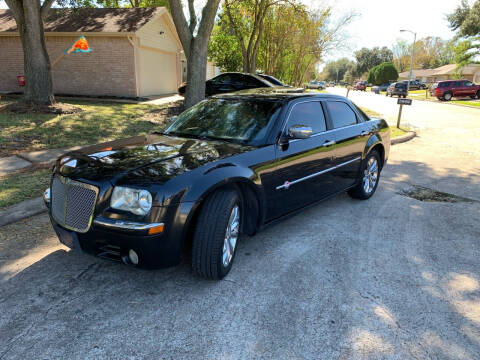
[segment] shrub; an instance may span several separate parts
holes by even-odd
[[[376,66],[369,71],[368,82],[377,85],[392,81],[396,81],[398,78],[398,72],[393,63],[391,62],[385,62]]]

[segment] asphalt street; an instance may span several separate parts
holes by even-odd
[[[407,121],[418,130],[419,136],[412,141],[392,147],[389,161],[382,174],[377,193],[368,201],[351,200],[347,195],[338,196],[268,228],[254,237],[244,237],[239,245],[233,269],[226,279],[219,282],[207,281],[193,275],[187,258],[179,267],[155,271],[139,270],[71,251],[59,244],[44,214],[0,228],[0,359],[361,359],[480,359],[480,125],[480,111],[458,106],[415,102],[405,113]],[[415,184],[473,200],[452,203],[419,201],[400,194]],[[379,95],[356,93],[350,97],[360,105],[382,113],[390,120],[397,109],[396,102]]]

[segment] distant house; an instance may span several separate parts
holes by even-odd
[[[418,80],[429,83],[445,80],[453,79],[456,75],[457,64],[449,64],[433,69],[417,69],[413,70],[413,77]],[[480,64],[469,64],[458,70],[461,78],[466,79],[478,84],[480,83]],[[409,78],[409,71],[406,71],[399,74],[399,78],[404,80]]]
[[[69,48],[79,35],[85,35],[93,52],[67,55],[52,68],[54,90],[55,94],[137,97],[175,93],[182,80],[185,61],[181,45],[171,17],[165,7],[157,8],[131,8],[111,9],[107,8],[83,9],[52,9],[44,23],[47,49],[51,62]],[[23,88],[18,85],[16,75],[23,75],[23,52],[15,21],[10,10],[0,10],[0,92],[20,92]]]

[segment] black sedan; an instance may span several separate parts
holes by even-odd
[[[184,253],[191,251],[193,271],[206,278],[221,279],[230,271],[241,234],[253,235],[266,225],[324,199],[346,191],[355,199],[369,199],[378,187],[381,171],[388,158],[390,146],[390,131],[385,120],[370,118],[345,97],[315,93],[289,93],[285,91],[256,90],[216,96],[202,102],[183,112],[166,131],[91,146],[65,154],[57,160],[52,173],[51,185],[44,196],[53,226],[61,242],[70,247],[103,257],[146,268],[171,266],[177,264]]]
[[[278,85],[276,85],[259,76],[252,74],[232,72],[224,73],[206,81],[205,88],[205,94],[207,97],[213,95],[257,88],[273,87]],[[185,95],[187,84],[185,83],[178,88],[178,94]]]

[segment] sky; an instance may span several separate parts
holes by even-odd
[[[413,35],[409,33],[400,33],[399,29],[408,29],[417,33],[417,39],[428,36],[438,36],[444,39],[449,39],[454,36],[453,32],[448,28],[448,24],[445,18],[446,14],[450,13],[460,4],[461,0],[329,0],[300,0],[312,9],[320,9],[328,6],[332,6],[332,22],[341,19],[344,14],[352,11],[358,14],[355,20],[345,28],[347,40],[345,41],[343,49],[332,52],[326,55],[325,61],[337,59],[344,56],[352,58],[354,51],[363,47],[386,46],[391,48],[397,39],[404,39],[410,42],[413,41]],[[0,8],[6,8],[5,2],[0,0]],[[202,7],[204,0],[197,0],[198,5]],[[475,0],[469,0],[471,5]]]
[[[333,20],[341,18],[344,14],[352,11],[360,15],[346,28],[348,38],[344,49],[332,52],[326,56],[326,60],[333,60],[344,56],[352,58],[354,51],[364,47],[371,48],[377,46],[386,46],[391,48],[397,39],[404,39],[409,42],[413,42],[413,35],[409,33],[400,33],[399,29],[407,29],[417,33],[417,39],[429,36],[438,36],[444,39],[450,39],[455,35],[449,28],[445,16],[450,13],[460,4],[461,0],[404,0],[400,1],[386,0],[301,0],[312,9],[322,8],[326,6],[332,6]],[[468,1],[472,4],[474,0]]]

